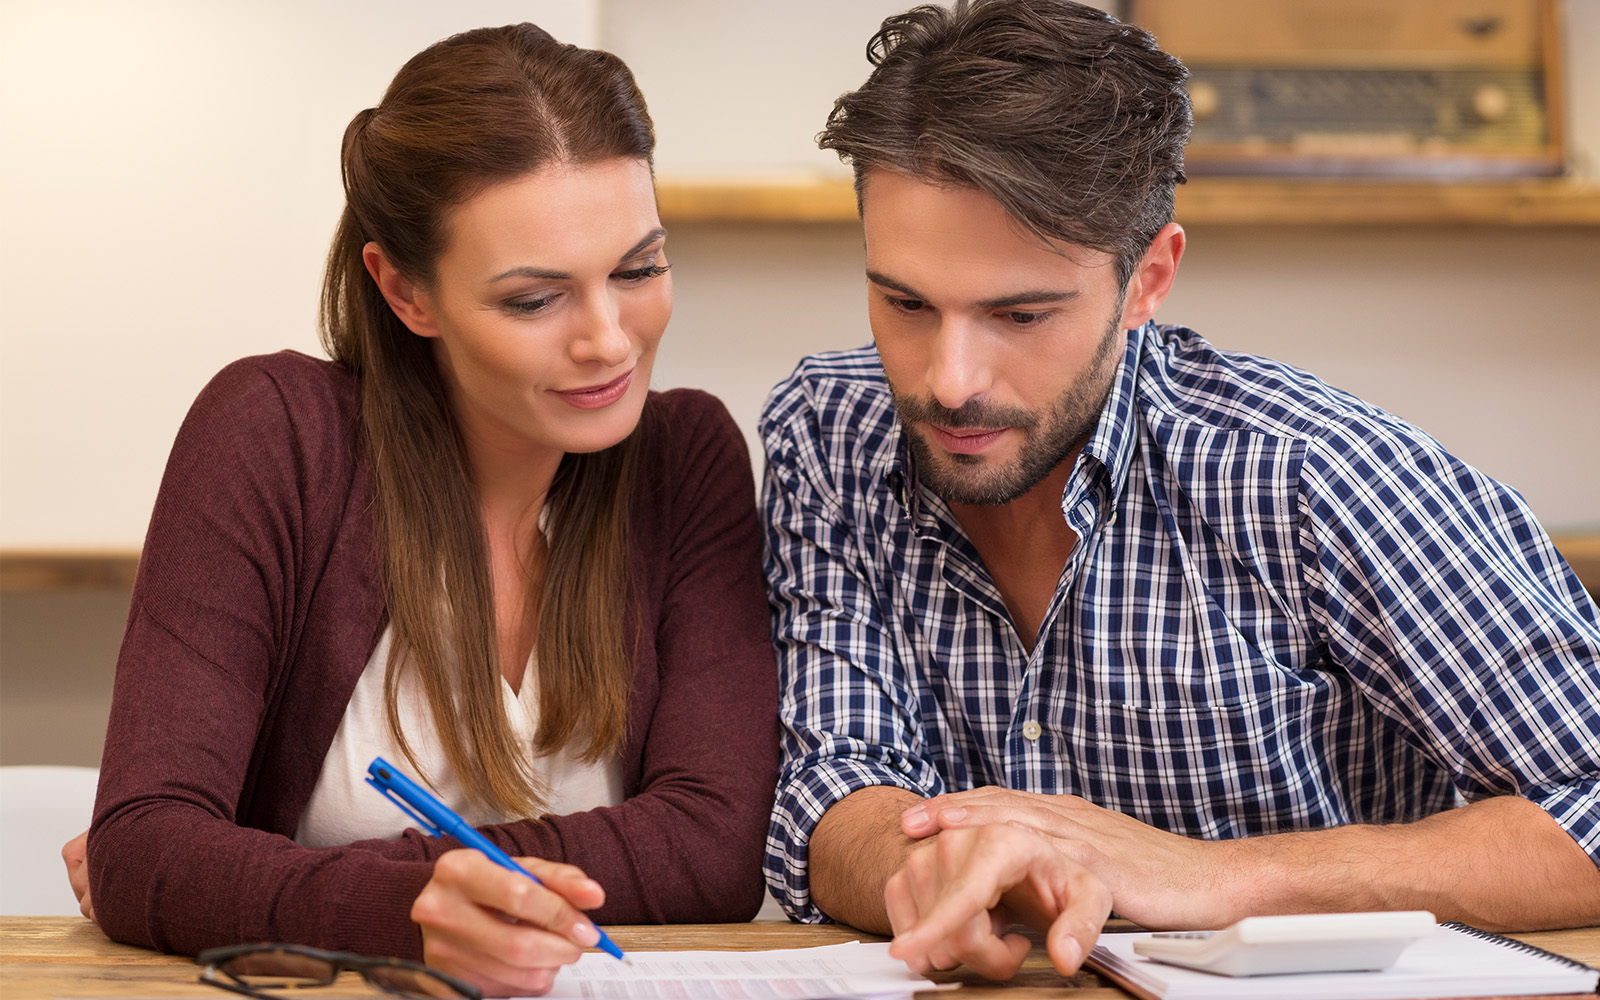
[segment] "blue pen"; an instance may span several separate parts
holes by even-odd
[[[367,782],[378,790],[419,823],[423,830],[436,837],[451,836],[465,846],[478,850],[500,866],[523,875],[538,884],[544,884],[426,790],[380,757],[369,766]],[[599,936],[597,947],[621,961],[625,953],[596,925]]]

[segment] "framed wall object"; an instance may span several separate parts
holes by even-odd
[[[1563,170],[1559,13],[1552,0],[1130,0],[1128,19],[1152,31],[1162,48],[1185,60],[1196,122],[1186,157],[1190,174],[1365,176],[1481,179],[1557,175]]]

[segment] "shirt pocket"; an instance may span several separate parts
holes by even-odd
[[[1305,693],[1291,688],[1267,700],[1155,706],[1105,703],[1097,707],[1095,732],[1081,747],[1088,799],[1171,832],[1210,839],[1240,837],[1321,824],[1327,775],[1316,759],[1318,741],[1305,737],[1314,728]]]

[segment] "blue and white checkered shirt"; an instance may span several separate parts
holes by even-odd
[[[1419,429],[1282,363],[1219,351],[1188,329],[1150,325],[1133,331],[1105,410],[1072,470],[1060,505],[1077,544],[1030,653],[1013,629],[1002,597],[945,503],[918,484],[877,356],[871,348],[809,358],[770,395],[759,427],[769,461],[764,493],[769,578],[781,674],[785,756],[767,848],[766,877],[789,911],[807,922],[825,919],[810,901],[806,866],[810,833],[830,805],[863,786],[894,785],[927,796],[985,785],[1076,795],[1169,831],[1206,839],[1418,819],[1465,799],[1517,793],[1544,807],[1590,855],[1600,859],[1600,613],[1517,494],[1455,459]]]

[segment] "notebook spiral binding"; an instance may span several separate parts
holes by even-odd
[[[1453,921],[1440,925],[1520,951],[1540,956],[1570,968],[1594,973],[1597,978],[1597,986],[1600,986],[1600,970],[1579,961],[1497,933],[1484,930],[1461,922]]]

